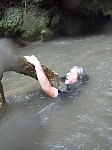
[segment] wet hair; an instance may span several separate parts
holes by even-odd
[[[90,78],[89,77],[84,69],[80,67],[75,66],[74,65],[72,69],[76,69],[76,71],[78,75],[77,79],[80,81],[86,81]]]

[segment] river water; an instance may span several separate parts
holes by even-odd
[[[90,78],[87,84],[86,84],[79,89],[79,94],[73,98],[69,101],[68,99],[60,100],[57,98],[50,98],[40,91],[40,87],[38,82],[33,79],[29,77],[12,72],[8,72],[4,74],[3,82],[7,103],[8,101],[8,106],[6,111],[2,117],[0,123],[0,150],[68,150],[112,150],[112,35],[101,34],[97,35],[85,36],[74,38],[62,38],[48,42],[44,43],[32,43],[32,45],[19,49],[21,55],[36,55],[41,63],[56,71],[61,77],[74,65],[82,66],[86,69],[88,73]]]

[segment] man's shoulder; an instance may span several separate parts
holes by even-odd
[[[58,95],[65,96],[70,95],[72,92],[73,91],[71,87],[73,87],[71,85],[67,84],[65,84],[65,81],[66,77],[61,77],[61,81],[59,86],[58,89]]]

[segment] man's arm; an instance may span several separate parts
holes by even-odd
[[[40,63],[36,57],[34,56],[25,56],[26,59],[35,66],[35,68],[37,75],[38,80],[41,86],[43,91],[48,95],[52,97],[57,97],[58,95],[58,89],[51,86],[51,85],[42,68]]]

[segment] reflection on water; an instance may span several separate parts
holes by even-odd
[[[37,55],[42,64],[45,64],[62,76],[68,71],[71,66],[76,65],[86,68],[90,77],[89,83],[81,87],[79,93],[73,97],[72,97],[70,101],[67,99],[62,100],[58,98],[50,98],[41,92],[38,82],[35,82],[35,80],[12,72],[4,74],[4,78],[3,82],[7,101],[9,105],[4,115],[1,119],[0,126],[0,150],[17,150],[21,149],[28,150],[85,150],[111,150],[112,144],[112,120],[111,122],[112,114],[112,39],[112,35],[98,35],[96,36],[83,37],[68,39],[62,39],[49,42],[45,43],[35,43],[30,47],[25,48],[21,50],[21,55]]]

